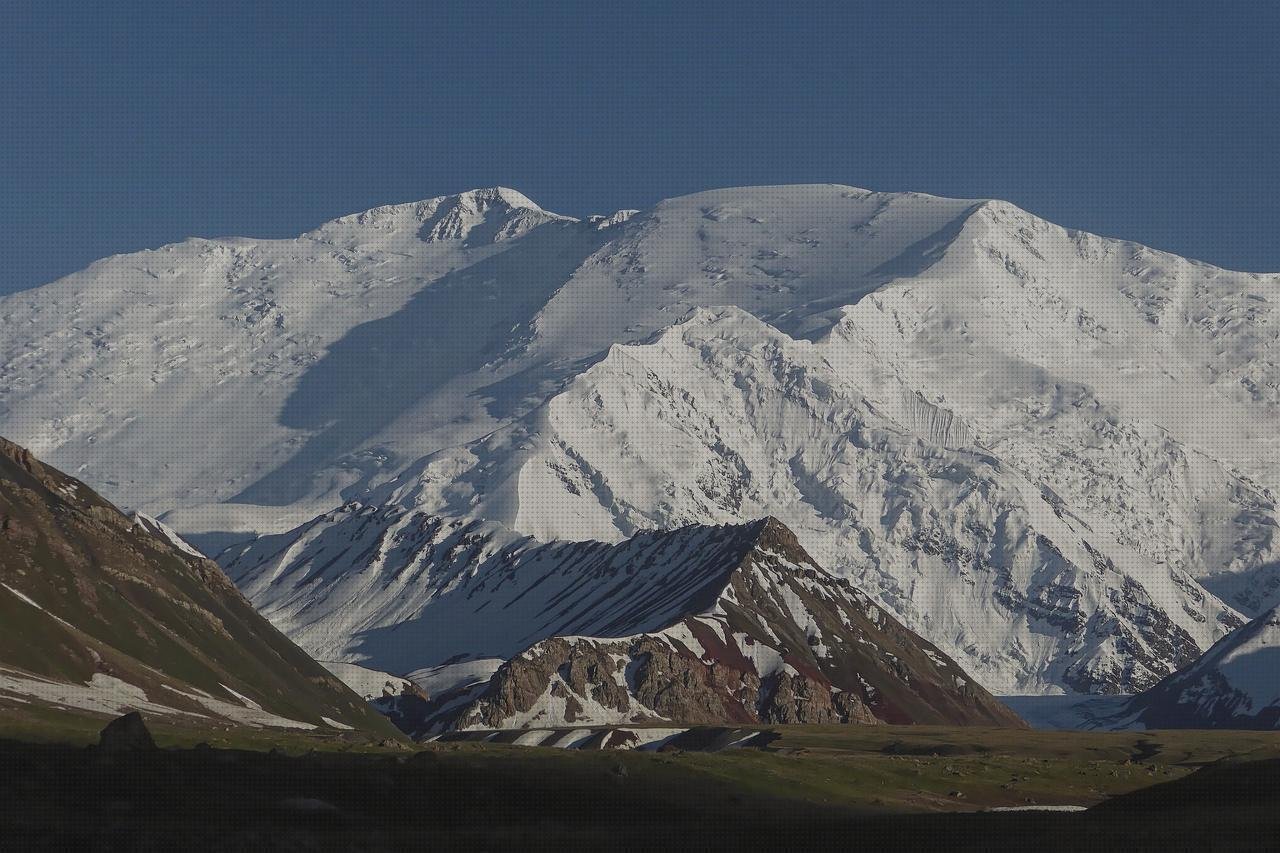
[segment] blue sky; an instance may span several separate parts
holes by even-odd
[[[718,186],[816,182],[1010,200],[1060,224],[1135,240],[1233,268],[1280,271],[1280,70],[1280,8],[1269,4],[706,4],[686,3],[161,4],[4,2],[0,40],[0,293],[46,282],[104,256],[200,235],[293,236],[335,215],[497,183],[518,188],[548,208],[575,216],[648,205],[662,198]]]

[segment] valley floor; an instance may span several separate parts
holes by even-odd
[[[532,849],[683,849],[691,847],[777,849],[872,843],[884,849],[1151,849],[1256,849],[1280,830],[1280,814],[1266,803],[1280,781],[1280,737],[1264,733],[1195,731],[1096,733],[907,727],[776,727],[769,748],[700,752],[572,751],[465,743],[412,746],[284,736],[277,744],[261,737],[250,749],[189,745],[189,738],[155,730],[162,750],[108,753],[92,746],[0,740],[0,847],[55,849],[393,849],[407,846]],[[1032,811],[992,812],[988,808],[1033,806],[1093,806],[1081,813]]]

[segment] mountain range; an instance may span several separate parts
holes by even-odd
[[[632,549],[651,532],[741,526],[769,516],[794,534],[798,548],[995,693],[1139,693],[1191,663],[1228,633],[1280,603],[1280,434],[1280,277],[1230,272],[1133,244],[1058,227],[1004,202],[878,193],[838,185],[717,190],[581,221],[544,211],[519,192],[498,188],[385,207],[332,221],[294,240],[200,239],[105,260],[55,283],[0,299],[0,431],[216,556],[259,608],[316,657],[407,674],[463,656],[511,662],[527,641],[623,623],[617,605],[542,598],[516,621],[466,619],[508,557],[552,580],[608,548]],[[668,627],[636,618],[636,635]]]

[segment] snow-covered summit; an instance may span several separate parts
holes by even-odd
[[[475,213],[483,213],[494,209],[506,211],[521,209],[543,212],[541,207],[522,193],[506,187],[489,187],[470,190],[455,194],[435,197],[419,201],[379,206],[362,212],[338,218],[327,224],[342,225],[353,223],[372,226],[382,220],[408,214],[421,221],[426,221],[442,210],[460,209]]]
[[[545,211],[521,192],[503,187],[492,187],[414,202],[382,206],[331,221],[306,235],[319,241],[332,242],[358,235],[361,229],[370,229],[393,232],[416,225],[418,238],[427,242],[465,240],[473,244],[511,239],[547,222],[575,220]]]

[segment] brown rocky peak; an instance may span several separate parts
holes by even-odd
[[[1023,724],[936,648],[902,626],[849,583],[828,573],[804,550],[795,534],[777,518],[767,517],[745,524],[702,529],[726,559],[708,561],[705,553],[691,572],[714,566],[716,574],[700,578],[704,586],[663,627],[624,635],[551,635],[505,661],[487,684],[466,688],[465,695],[440,696],[412,728],[413,735],[457,729],[490,729],[623,724],[663,721],[680,725],[741,723],[1019,725]],[[645,533],[645,537],[690,537],[695,527],[667,533]]]
[[[40,479],[45,476],[45,469],[29,450],[0,436],[0,456],[9,459],[30,474]]]
[[[816,566],[816,562],[805,550],[789,527],[774,516],[768,516],[751,524],[756,547],[784,555],[796,562]]]

